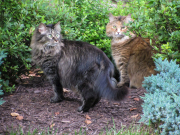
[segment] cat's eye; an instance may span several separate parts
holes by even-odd
[[[50,34],[48,34],[48,38],[51,38],[52,40],[52,35]]]
[[[121,29],[125,29],[125,26],[124,26],[122,27],[121,28]]]
[[[116,29],[116,26],[114,24],[113,28]]]
[[[56,37],[59,38],[60,36],[60,34],[56,34]]]

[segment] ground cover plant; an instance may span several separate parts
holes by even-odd
[[[176,61],[171,60],[170,63],[166,58],[163,62],[161,58],[155,60],[156,68],[156,69],[159,73],[160,74],[150,76],[145,78],[143,86],[147,91],[148,93],[145,94],[145,97],[143,97],[144,102],[142,106],[143,108],[143,113],[142,117],[140,121],[143,122],[148,125],[153,125],[154,127],[158,127],[159,130],[162,135],[166,134],[173,135],[179,135],[180,133],[180,105],[179,107],[180,99],[180,69],[179,65],[176,64]]]
[[[2,59],[6,57],[6,55],[1,49],[0,54],[0,66],[1,66],[3,62]],[[2,89],[1,90],[2,84],[2,83],[5,81],[1,79],[1,71],[0,73],[0,95],[1,97],[4,93]],[[2,105],[5,101],[2,100],[2,98],[0,98],[0,105]]]

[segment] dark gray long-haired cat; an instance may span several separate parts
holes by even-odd
[[[32,59],[36,64],[40,66],[49,80],[53,87],[54,93],[54,97],[51,98],[51,102],[59,102],[64,99],[63,92],[63,87],[68,88],[72,90],[77,90],[81,94],[82,100],[82,106],[78,107],[78,111],[83,111],[83,112],[87,111],[96,104],[97,104],[102,97],[113,100],[121,100],[126,96],[128,92],[128,88],[124,86],[120,88],[116,88],[112,82],[114,81],[113,74],[114,70],[114,66],[105,54],[101,50],[90,44],[84,42],[63,40],[62,41],[60,31],[61,33],[60,23],[53,25],[46,25],[42,23],[36,28],[31,41],[32,55]]]

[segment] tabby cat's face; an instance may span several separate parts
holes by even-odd
[[[106,32],[107,36],[115,38],[120,38],[120,39],[126,36],[125,34],[127,31],[128,30],[126,26],[124,25],[130,21],[132,21],[130,16],[113,16],[111,13],[109,17],[110,22],[107,24],[106,28]]]
[[[61,38],[60,31],[61,33],[60,23],[55,24],[54,26],[52,25],[46,25],[42,23],[38,26],[37,37],[37,42],[44,44],[46,47],[49,46],[55,46],[59,44],[61,40]]]

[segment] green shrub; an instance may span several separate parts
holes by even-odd
[[[125,5],[121,2],[118,3],[118,7],[117,9],[113,9],[112,12],[116,15],[124,15],[131,14],[131,15],[134,20],[129,26],[131,31],[132,31],[136,32],[138,36],[142,36],[143,37],[152,39],[156,41],[156,43],[152,46],[159,52],[154,56],[157,57],[168,58],[168,60],[173,59],[177,59],[178,62],[180,62],[180,37],[179,39],[180,33],[180,5],[180,1],[178,0],[130,0]]]
[[[166,58],[163,62],[161,58],[155,60],[156,68],[156,69],[159,73],[160,74],[149,76],[151,77],[145,77],[145,79],[143,83],[143,87],[149,92],[144,95],[146,96],[141,98],[144,100],[143,106],[142,104],[143,109],[143,113],[142,117],[140,121],[143,122],[148,125],[152,124],[153,125],[158,125],[161,130],[161,134],[163,135],[167,134],[172,135],[179,135],[180,133],[180,105],[179,107],[180,99],[180,69],[179,65],[176,64],[176,61],[172,61],[172,59],[169,63],[167,59]]]
[[[0,13],[1,11],[0,18],[1,16],[0,25],[0,50],[4,50],[5,53],[7,53],[7,57],[4,59],[4,63],[0,67],[2,74],[1,78],[7,82],[3,84],[3,90],[7,92],[11,92],[14,88],[15,81],[21,74],[25,74],[31,68],[30,61],[30,44],[31,36],[32,32],[39,23],[44,23],[48,24],[52,23],[56,23],[60,21],[62,29],[62,33],[64,37],[73,40],[81,40],[95,45],[100,48],[110,57],[110,40],[106,37],[105,32],[105,27],[108,20],[108,9],[103,1],[103,0],[96,1],[92,0],[83,0],[85,1],[77,0],[50,0],[40,0],[36,1],[28,0],[24,1],[18,0],[15,1],[11,0],[4,1],[0,1]]]
[[[2,72],[1,77],[4,81],[5,80],[2,87],[5,92],[10,92],[14,90],[15,86],[14,84],[16,79],[22,74],[26,73],[30,66],[29,64],[30,62],[29,56],[30,57],[29,52],[30,50],[28,46],[30,41],[30,38],[29,29],[32,24],[31,23],[35,19],[29,17],[30,12],[27,11],[28,7],[19,0],[15,1],[11,0],[7,0],[5,1],[0,1],[0,4],[2,8],[0,8],[1,14],[1,18],[0,37],[0,50],[4,50],[4,51],[7,55],[8,56],[4,59],[4,63],[0,66],[0,71]]]

